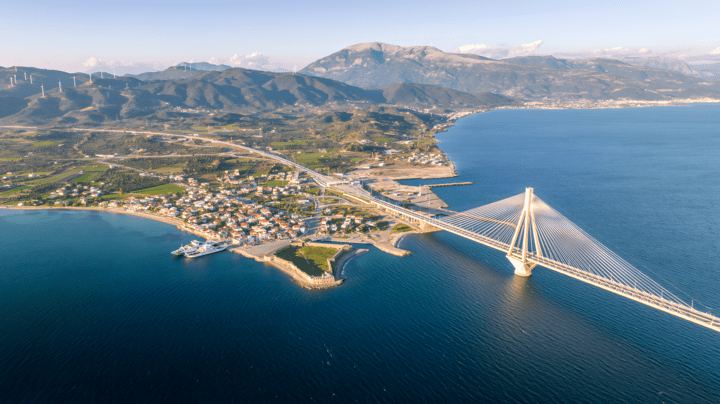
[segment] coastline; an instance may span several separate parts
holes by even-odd
[[[69,210],[90,211],[94,211],[112,213],[125,214],[152,220],[176,226],[179,230],[187,232],[206,239],[207,237],[192,230],[186,227],[182,221],[178,219],[141,212],[134,212],[116,208],[83,207],[71,207],[37,206],[22,206],[0,205],[0,209],[17,210]]]

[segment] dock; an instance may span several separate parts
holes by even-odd
[[[454,186],[469,185],[473,185],[473,182],[459,182],[455,183],[436,184],[432,184],[426,185],[431,188],[434,187],[439,187]]]

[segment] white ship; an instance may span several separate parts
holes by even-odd
[[[190,252],[186,252],[184,257],[193,258],[198,257],[222,251],[226,249],[228,245],[225,243],[215,242],[209,241],[199,246],[196,251]]]
[[[193,240],[191,243],[185,246],[182,246],[178,249],[171,252],[171,254],[178,256],[183,255],[197,251],[198,248],[205,243],[201,242],[197,240]]]

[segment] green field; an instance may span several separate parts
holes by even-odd
[[[400,223],[401,224],[398,224],[391,229],[391,233],[395,234],[396,233],[401,233],[411,231],[413,231],[413,228],[404,224]]]
[[[303,246],[304,247],[291,246],[277,253],[278,257],[291,262],[304,272],[312,276],[320,276],[326,271],[330,270],[326,259],[333,257],[337,252],[336,248]]]
[[[373,138],[372,140],[375,142],[380,143],[384,143],[393,142],[397,140],[398,139],[390,138]]]
[[[92,179],[95,175],[95,173],[86,173],[70,181],[72,183],[88,183],[92,182]]]
[[[38,185],[50,183],[57,181],[71,175],[76,174],[81,170],[78,168],[71,168],[59,174],[50,177],[39,179],[33,180],[26,182],[29,185]]]
[[[60,143],[59,142],[49,141],[38,141],[40,142],[36,142],[32,143],[32,146],[37,147],[42,147],[55,146]]]
[[[93,166],[89,166],[84,169],[85,172],[101,172],[105,171],[109,169],[109,166],[107,165],[91,165]]]
[[[158,186],[144,189],[135,191],[132,192],[135,193],[150,195],[158,195],[167,194],[180,193],[185,192],[185,188],[171,184],[166,184]]]
[[[0,196],[5,196],[14,194],[22,191],[26,189],[30,188],[30,186],[19,186],[6,191],[0,192]]]
[[[22,161],[22,158],[0,158],[0,161]]]

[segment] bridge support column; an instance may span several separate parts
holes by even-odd
[[[522,276],[527,277],[531,275],[531,270],[537,265],[529,262],[524,262],[512,256],[506,256],[511,263],[515,269],[514,273],[518,276]]]
[[[515,269],[514,273],[518,276],[522,276],[526,277],[531,275],[532,269],[537,265],[527,261],[529,242],[529,233],[532,226],[535,246],[538,255],[542,255],[537,237],[537,233],[532,205],[533,192],[533,188],[526,188],[524,207],[514,233],[507,255],[507,257]],[[520,255],[516,254],[515,250],[517,250],[516,243],[520,241]]]

